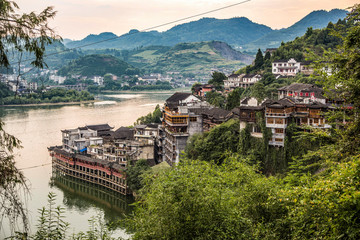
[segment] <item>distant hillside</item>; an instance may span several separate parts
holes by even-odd
[[[91,77],[92,76],[102,76],[106,74],[106,73],[110,73],[114,74],[118,76],[125,75],[132,75],[140,73],[139,69],[133,67],[127,63],[113,56],[109,55],[91,54],[93,55],[87,55],[75,60],[71,62],[67,65],[63,67],[58,71],[58,75],[64,76],[69,75],[79,75]]]
[[[312,27],[314,29],[320,29],[326,27],[330,21],[331,22],[336,23],[340,19],[346,18],[347,11],[338,9],[334,9],[328,12],[324,10],[314,11],[293,25],[288,28],[283,29],[279,30],[275,30],[268,34],[250,43],[245,45],[244,48],[247,51],[255,51],[259,48],[265,49],[266,48],[272,48],[280,46],[281,42],[287,42],[295,39],[296,37],[304,35],[308,27]]]
[[[182,42],[193,42],[210,41],[214,40],[226,42],[232,45],[242,45],[251,41],[259,38],[274,30],[269,27],[255,23],[244,17],[239,18],[223,19],[205,18],[195,21],[175,26],[169,30],[161,33],[156,31],[144,32],[138,32],[138,30],[132,30],[127,34],[123,35],[118,39],[105,42],[87,47],[84,49],[103,49],[107,48],[126,49],[132,49],[141,46],[159,45],[168,46],[173,46]],[[80,46],[99,41],[116,37],[116,35],[112,33],[103,33],[98,35],[90,35],[80,41],[67,42],[66,46],[70,48]]]
[[[344,10],[335,9],[328,12],[323,10],[315,11],[309,14],[289,28],[278,30],[273,30],[267,26],[255,23],[244,17],[227,19],[205,18],[195,21],[178,25],[165,32],[149,31],[151,32],[140,32],[134,29],[116,39],[85,47],[84,49],[104,49],[108,48],[117,49],[131,49],[153,45],[172,46],[184,42],[219,41],[225,42],[233,46],[243,47],[247,51],[254,52],[259,48],[278,47],[282,41],[290,41],[299,36],[303,35],[308,27],[313,27],[314,29],[326,27],[329,21],[335,22],[345,17],[347,12]],[[66,46],[71,48],[81,46],[108,39],[112,39],[118,37],[113,33],[106,32],[98,35],[91,34],[82,40],[78,41],[66,41]]]
[[[210,42],[190,43],[184,43],[178,44],[171,48],[167,47],[154,46],[141,48],[136,50],[127,52],[127,61],[133,65],[141,68],[147,70],[163,72],[168,71],[193,72],[193,73],[200,72],[208,72],[214,68],[220,68],[237,69],[239,66],[252,63],[254,57],[236,51],[227,44],[223,42],[215,41]]]

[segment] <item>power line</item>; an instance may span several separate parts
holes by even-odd
[[[49,165],[53,163],[46,163],[44,164],[38,165],[22,168],[18,170],[24,170],[36,168]]]
[[[204,15],[215,12],[219,11],[239,5],[243,4],[247,2],[250,2],[252,0],[245,0],[240,2],[229,5],[211,10],[201,13],[186,17],[176,20],[172,21],[162,24],[147,28],[144,29],[140,31],[136,32],[129,33],[125,36],[129,36],[143,32],[144,32],[172,24],[186,20]],[[56,55],[76,49],[90,46],[105,42],[110,41],[124,37],[124,35],[120,35],[122,36],[118,36],[107,39],[94,42],[71,48],[61,51],[45,55],[44,57],[47,57]],[[32,59],[26,59],[21,62],[25,62],[26,62],[34,60],[34,58],[30,58]],[[20,62],[15,62],[11,64],[19,64]]]

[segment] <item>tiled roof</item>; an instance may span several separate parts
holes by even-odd
[[[311,88],[314,89],[316,89],[314,88],[321,89],[316,86],[312,84],[297,83],[293,83],[293,84],[279,88],[278,90],[293,91],[298,91],[307,90]]]
[[[280,60],[276,60],[272,61],[275,63],[280,62],[286,62],[287,64],[288,60],[284,59],[278,59]]]
[[[109,130],[114,128],[112,127],[111,127],[107,124],[99,124],[97,125],[86,125],[87,128],[92,130],[99,131],[104,131]]]
[[[178,92],[175,93],[165,101],[168,103],[178,103],[180,101],[184,100],[193,94],[190,93]]]

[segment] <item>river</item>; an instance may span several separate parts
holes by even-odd
[[[50,181],[52,176],[51,159],[48,152],[47,147],[61,144],[61,129],[75,128],[86,125],[107,123],[116,129],[122,126],[132,125],[136,119],[153,111],[157,104],[162,104],[174,92],[136,93],[131,93],[120,93],[96,96],[101,101],[94,103],[58,106],[18,107],[10,107],[0,108],[0,116],[5,125],[4,129],[21,140],[23,147],[15,152],[15,159],[18,168],[22,170],[28,181],[30,191],[26,198],[26,205],[29,212],[29,216],[32,233],[35,229],[39,215],[37,210],[47,205],[47,197],[49,192],[56,193],[56,203],[65,209],[65,221],[70,222],[69,234],[81,231],[86,231],[88,227],[88,221],[91,217],[100,216],[108,220],[113,220],[132,210],[128,205],[132,200],[85,184],[71,179],[57,179]],[[9,235],[9,229],[4,225],[0,234],[0,239]],[[124,231],[120,229],[116,234],[127,238]]]

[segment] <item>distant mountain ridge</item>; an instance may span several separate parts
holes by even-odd
[[[319,28],[325,28],[330,21],[335,22],[339,19],[346,16],[347,11],[338,9],[334,9],[330,11],[321,10],[312,12],[296,23],[288,28],[278,30],[274,30],[265,25],[255,23],[244,17],[239,17],[228,19],[204,18],[199,20],[177,25],[170,29],[164,32],[151,31],[149,32],[140,32],[134,29],[116,39],[85,47],[84,49],[104,49],[108,48],[119,49],[132,49],[142,46],[160,45],[167,46],[173,46],[179,43],[186,42],[219,41],[225,42],[233,46],[243,47],[244,49],[252,51],[257,48],[276,47],[283,41],[289,41],[303,35],[308,27]],[[107,32],[97,35],[92,34],[79,41],[75,41],[64,43],[68,48],[77,47],[108,39],[112,39],[118,37],[114,33]]]
[[[222,41],[232,45],[244,44],[254,39],[257,39],[264,35],[273,31],[270,27],[255,23],[244,17],[239,18],[223,19],[207,18],[203,18],[199,20],[175,26],[167,31],[161,33],[156,31],[144,32],[140,32],[136,30],[132,30],[127,34],[123,35],[118,39],[86,47],[83,49],[102,49],[106,48],[125,49],[132,49],[141,46],[161,45],[166,46],[173,46],[179,43],[186,42],[218,41]],[[68,42],[66,46],[70,48],[84,45],[92,43],[96,41],[102,41],[106,39],[110,39],[116,36],[115,34],[107,33],[102,33],[98,35],[90,35],[79,41]]]
[[[334,23],[343,18],[346,17],[347,11],[338,9],[334,9],[328,12],[324,10],[313,11],[309,14],[288,28],[276,30],[244,46],[245,49],[251,50],[255,50],[259,48],[269,48],[278,47],[282,41],[285,42],[291,41],[298,37],[304,35],[308,27],[312,27],[314,29],[318,29],[325,28],[330,21]]]

